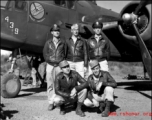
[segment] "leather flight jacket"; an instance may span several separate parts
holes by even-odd
[[[87,67],[88,63],[88,53],[87,48],[86,44],[87,46],[86,40],[79,36],[75,44],[74,43],[72,38],[70,38],[70,39],[65,42],[67,42],[66,59],[68,61],[77,62],[84,61],[84,66]]]
[[[95,59],[99,61],[99,62],[104,60],[109,59],[110,53],[110,49],[109,40],[105,39],[102,37],[100,39],[98,42],[98,44],[95,38],[95,35],[93,35],[90,39],[89,38],[87,42],[88,44],[88,50],[89,60],[94,60]]]
[[[56,76],[55,85],[55,92],[56,94],[61,96],[66,99],[70,98],[70,94],[72,89],[75,88],[77,92],[77,93],[82,90],[88,86],[87,83],[81,76],[78,72],[71,70],[69,75],[69,79],[67,82],[67,78],[64,76],[63,72],[61,72]],[[78,81],[80,84],[81,85],[78,85]]]
[[[88,93],[88,97],[91,101],[93,98],[93,97],[91,93],[92,92],[99,95],[103,94],[105,87],[108,86],[115,88],[117,87],[117,84],[113,77],[108,73],[110,72],[100,70],[99,79],[98,83],[95,83],[94,78],[92,73],[88,78],[88,89],[89,87]],[[101,81],[102,83],[102,85],[99,91],[96,90],[96,85],[100,83]]]
[[[61,61],[65,59],[66,45],[64,41],[63,40],[59,40],[57,48],[56,49],[54,42],[53,44],[53,39],[48,40],[45,44],[45,45],[43,49],[43,54],[45,61],[51,65],[55,66],[59,66],[58,65]]]

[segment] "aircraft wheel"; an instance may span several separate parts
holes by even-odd
[[[1,93],[2,97],[7,98],[11,98],[16,97],[19,93],[21,89],[21,83],[19,79],[19,77],[18,77],[12,73],[8,73],[6,74],[1,77]]]

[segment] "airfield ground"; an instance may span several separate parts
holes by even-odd
[[[59,114],[59,109],[57,108],[52,111],[47,111],[48,103],[46,93],[46,89],[35,88],[31,88],[30,86],[27,87],[23,86],[21,92],[20,92],[18,97],[9,99],[6,99],[1,97],[1,101],[4,105],[3,109],[5,114],[9,116],[10,120],[102,120],[151,120],[152,113],[151,108],[152,97],[151,92],[152,88],[151,87],[152,83],[148,80],[143,81],[141,80],[135,81],[122,79],[122,77],[114,76],[113,76],[116,80],[118,84],[118,86],[115,90],[115,102],[112,108],[112,113],[107,118],[103,118],[102,119],[101,114],[97,114],[96,112],[89,108],[83,107],[83,109],[85,112],[86,116],[84,117],[80,117],[76,115],[74,110],[68,108],[67,112],[64,116]]]

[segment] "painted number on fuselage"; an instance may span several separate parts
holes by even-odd
[[[14,28],[14,22],[10,22],[10,28]]]
[[[18,28],[15,28],[15,34],[18,34],[19,30]]]
[[[9,22],[9,18],[8,16],[4,19],[8,22]]]
[[[5,17],[5,20],[10,23],[10,26],[8,26],[12,29],[13,29],[15,25],[14,26],[14,22],[9,22],[9,17],[7,17],[9,16]],[[19,29],[17,28],[15,28],[14,34],[18,34],[19,33]]]

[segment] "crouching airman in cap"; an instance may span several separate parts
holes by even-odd
[[[70,102],[77,102],[76,114],[77,114],[82,117],[86,116],[85,115],[83,111],[82,112],[81,107],[83,103],[86,98],[87,93],[87,89],[84,89],[87,87],[87,83],[81,76],[78,72],[71,70],[68,62],[64,60],[65,61],[60,62],[60,64],[59,65],[62,71],[56,76],[55,83],[55,91],[56,95],[54,99],[55,104],[59,106],[60,106],[60,114],[63,115],[65,114],[65,104]],[[78,86],[78,81],[81,84],[79,85]]]
[[[98,107],[102,114],[102,117],[106,117],[108,116],[110,112],[110,108],[112,104],[114,101],[114,89],[117,85],[117,84],[113,78],[108,72],[104,71],[101,70],[99,62],[96,60],[94,60],[89,63],[91,64],[89,64],[92,70],[93,74],[91,74],[88,78],[88,85],[89,87],[88,92],[88,96],[86,100],[84,102],[85,105],[89,107]]]

